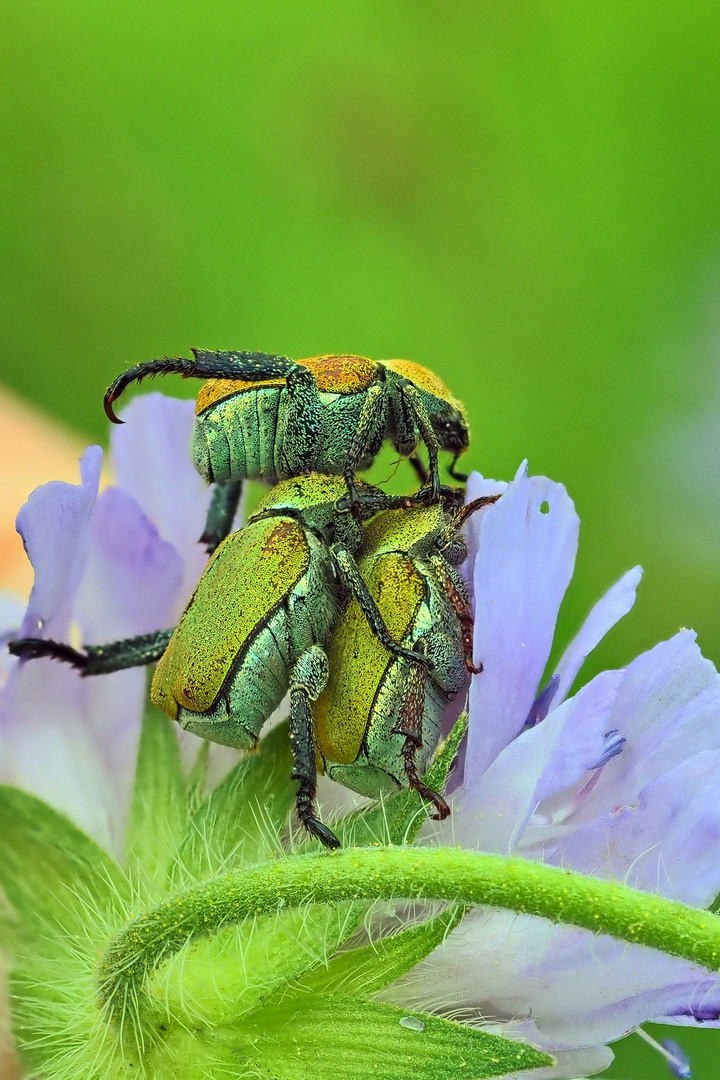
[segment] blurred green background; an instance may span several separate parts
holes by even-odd
[[[619,664],[684,624],[697,629],[704,652],[720,663],[720,363],[720,143],[720,10],[716,2],[648,0],[441,2],[278,0],[6,0],[0,9],[1,377],[5,384],[92,439],[106,439],[101,392],[129,364],[196,346],[277,351],[296,357],[342,351],[412,358],[436,369],[467,404],[473,428],[470,464],[492,477],[511,477],[520,460],[566,483],[583,519],[578,570],[560,620],[564,638],[603,589],[637,561],[647,568],[637,608],[607,639],[587,668]],[[666,1075],[664,1063],[633,1037],[620,1046],[611,1075],[635,1080]],[[716,1077],[710,1032],[680,1033],[700,1079]],[[181,395],[198,389],[168,378],[162,389]]]

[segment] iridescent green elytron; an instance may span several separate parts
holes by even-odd
[[[117,378],[105,395],[107,417],[118,423],[112,405],[128,385],[149,376],[171,373],[209,379],[198,395],[192,446],[194,464],[205,480],[216,485],[202,540],[211,552],[231,530],[244,478],[271,482],[313,471],[343,476],[356,513],[359,497],[354,474],[370,465],[387,437],[400,454],[409,457],[424,482],[429,478],[415,452],[421,442],[426,445],[429,456],[430,501],[440,499],[438,452],[441,448],[454,454],[449,474],[463,481],[465,476],[455,471],[455,464],[468,445],[468,428],[461,405],[434,373],[414,362],[399,360],[379,362],[352,355],[324,356],[296,362],[285,357],[262,353],[193,351],[195,359],[167,358],[136,365]]]
[[[392,653],[370,632],[355,601],[349,602],[327,648],[330,670],[327,686],[312,707],[320,767],[334,780],[372,799],[410,785],[435,804],[439,818],[450,812],[440,796],[424,786],[419,778],[439,741],[442,716],[449,701],[463,689],[468,671],[478,672],[472,661],[472,625],[465,586],[454,567],[468,555],[459,530],[469,515],[498,497],[477,499],[455,515],[439,504],[428,507],[419,506],[380,513],[365,529],[366,539],[359,561],[359,569],[393,638],[429,659],[429,668]]]

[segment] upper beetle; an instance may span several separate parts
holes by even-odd
[[[328,646],[329,676],[326,687],[312,707],[320,766],[333,780],[373,799],[410,786],[435,805],[439,819],[450,813],[442,797],[424,785],[420,777],[439,741],[441,720],[447,703],[463,689],[468,671],[479,673],[472,660],[472,624],[465,585],[455,568],[468,554],[460,530],[471,513],[497,500],[498,495],[476,499],[456,513],[439,504],[380,513],[365,529],[366,539],[358,566],[392,636],[407,648],[425,655],[427,666],[387,650],[385,643],[369,634],[358,606],[352,601],[345,610]]]
[[[339,845],[334,835],[317,817],[314,807],[316,760],[309,701],[319,695],[327,678],[328,664],[323,648],[346,596],[353,595],[373,631],[388,648],[424,665],[424,657],[393,641],[352,557],[363,541],[362,527],[353,515],[337,511],[336,503],[345,491],[342,477],[312,475],[280,481],[258,504],[245,527],[229,535],[212,556],[174,631],[167,630],[77,651],[62,643],[32,637],[10,643],[12,653],[28,658],[49,656],[72,663],[86,675],[96,675],[160,660],[152,682],[151,700],[185,729],[208,740],[244,750],[254,749],[264,723],[290,691],[290,726],[294,757],[293,779],[300,780],[296,802],[298,816],[308,830],[330,848]],[[363,514],[373,514],[379,507],[406,502],[363,484],[361,506]]]
[[[256,352],[215,352],[193,349],[193,359],[165,358],[139,364],[120,375],[105,393],[105,410],[111,421],[119,422],[112,406],[128,385],[149,376],[171,373],[207,379],[198,396],[192,446],[194,464],[206,481],[217,484],[202,539],[210,553],[231,530],[243,479],[261,479],[268,482],[313,471],[344,475],[352,507],[357,513],[358,497],[354,473],[369,466],[387,437],[401,455],[410,457],[423,483],[429,482],[428,500],[435,501],[441,496],[437,454],[441,448],[453,454],[449,474],[462,482],[467,477],[454,469],[459,456],[468,448],[469,432],[462,406],[433,372],[413,362],[401,360],[376,361],[353,355],[322,356],[297,362],[283,356]],[[429,454],[429,476],[415,452],[422,441]]]

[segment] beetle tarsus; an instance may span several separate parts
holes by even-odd
[[[79,671],[83,677],[102,675],[133,667],[144,666],[158,661],[166,649],[174,630],[168,629],[100,645],[85,645],[83,653],[69,645],[49,639],[33,638],[17,639],[8,643],[9,652],[27,660],[47,657],[67,663]]]
[[[300,782],[296,798],[296,810],[298,818],[306,830],[326,847],[331,850],[336,850],[341,846],[341,842],[328,826],[318,819],[315,812],[315,786],[308,779],[303,777]]]
[[[438,812],[431,815],[434,820],[443,821],[451,814],[450,808],[441,795],[423,783],[418,774],[415,759],[417,744],[413,736],[408,736],[402,751],[405,772],[410,788],[416,790],[421,797],[432,804]]]

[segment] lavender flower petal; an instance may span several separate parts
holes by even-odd
[[[604,815],[560,845],[552,861],[598,876],[626,881],[629,885],[666,896],[696,907],[708,907],[720,890],[720,800],[708,794],[720,791],[720,751],[706,752],[693,756],[651,782],[640,794],[633,806],[624,806]]]
[[[35,581],[20,632],[22,636],[65,637],[70,616],[72,603],[84,569],[88,540],[88,526],[97,495],[103,451],[95,446],[87,449],[80,462],[81,484],[77,485],[54,481],[37,488],[19,511],[16,524],[28,555],[35,569]]]
[[[0,591],[0,692],[6,683],[9,673],[17,663],[17,659],[8,652],[6,646],[11,639],[18,636],[20,626],[22,622],[27,605],[24,598],[18,593],[9,590]]]
[[[564,487],[541,477],[529,478],[525,463],[499,502],[468,526],[470,536],[476,530],[477,556],[474,569],[475,634],[473,656],[484,664],[484,673],[472,679],[469,705],[474,720],[469,732],[464,778],[466,797],[473,804],[475,787],[485,769],[522,728],[537,693],[539,682],[549,655],[559,606],[571,577],[577,548],[578,518]]]
[[[124,849],[124,832],[131,799],[140,731],[147,693],[147,670],[136,668],[82,681],[82,697],[78,703],[84,727],[93,743],[101,762],[101,772],[104,777],[110,802],[108,820],[109,850],[120,855]]]
[[[135,498],[149,519],[157,525],[161,537],[172,544],[185,561],[183,585],[178,596],[178,614],[201,575],[207,560],[206,551],[197,541],[203,530],[210,496],[209,490],[192,465],[190,457],[190,444],[194,415],[194,402],[165,397],[159,393],[151,393],[134,399],[121,414],[125,424],[112,430],[112,456],[115,464],[118,486]]]
[[[183,560],[171,544],[160,539],[156,528],[147,518],[133,497],[116,488],[108,488],[98,499],[90,524],[90,538],[85,571],[76,601],[75,616],[82,628],[84,643],[97,644],[168,627],[172,624],[173,610],[184,573]]]
[[[37,660],[15,668],[3,694],[0,712],[0,782],[18,786],[38,796],[63,812],[108,850],[113,850],[113,838],[117,835],[116,819],[126,808],[118,807],[113,791],[112,778],[105,767],[96,738],[87,719],[85,692],[87,684],[76,672],[51,660]],[[136,677],[142,673],[130,672]]]
[[[514,850],[520,842],[528,821],[540,802],[578,782],[603,753],[611,708],[623,673],[606,672],[595,679],[536,726],[526,730],[504,748],[477,783],[472,793],[472,805],[468,809],[457,796],[454,802],[454,840],[464,846],[505,854]]]
[[[475,471],[469,475],[466,487],[465,502],[469,503],[478,498],[498,494],[504,494],[509,486],[507,482],[484,478],[480,473]],[[468,551],[467,559],[461,566],[461,572],[465,578],[471,594],[473,590],[473,575],[472,571],[477,557],[478,539],[478,519],[476,518],[474,526],[465,528],[465,535]],[[480,511],[481,516],[485,511]]]
[[[486,1017],[508,1022],[531,1017],[549,1049],[553,1046],[591,1046],[620,1038],[650,1018],[673,1023],[686,1016],[715,1026],[717,1006],[720,1002],[720,980],[700,967],[662,953],[511,912],[479,910],[470,914],[429,957],[393,986],[390,999],[405,1007],[439,1008],[461,1013],[474,1010]]]
[[[612,708],[608,730],[615,729],[627,740],[620,755],[606,765],[593,789],[577,808],[576,828],[618,807],[634,805],[641,791],[656,777],[669,771],[694,753],[720,748],[720,678],[711,662],[703,658],[690,631],[681,632],[636,658],[627,669]]]
[[[559,684],[553,704],[555,708],[566,698],[579,671],[587,657],[616,623],[630,611],[635,601],[637,587],[642,576],[642,567],[636,566],[628,572],[594,605],[578,633],[565,651],[556,667],[559,678]]]

